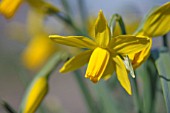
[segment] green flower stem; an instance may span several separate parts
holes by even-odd
[[[80,10],[80,14],[83,21],[84,22],[86,22],[87,16],[87,12],[84,0],[78,0],[78,4],[80,5],[78,5]]]
[[[73,12],[70,6],[71,6],[68,1],[70,0],[61,0],[62,3],[65,9],[67,14],[66,17],[70,20],[71,24],[71,28],[72,26],[74,30],[75,28],[76,33],[79,35],[85,35],[86,37],[87,31],[87,23],[86,25],[87,19],[87,13],[85,5],[84,0],[80,0],[76,1],[78,2],[78,11],[79,9],[81,19],[83,24],[82,29],[82,31],[78,29],[77,28],[74,23],[73,21],[72,14],[73,16]]]
[[[101,81],[96,84],[98,85],[94,84],[93,83],[92,87],[95,93],[95,98],[97,98],[97,102],[99,103],[97,103],[99,110],[98,110],[99,112],[97,113],[122,113],[122,109],[119,109],[117,106],[118,101],[113,98],[113,93],[112,95],[113,86],[110,90],[111,85],[110,88],[107,83],[106,82],[106,81],[101,80]],[[115,75],[114,77],[116,78]]]
[[[145,112],[146,113],[152,113],[156,112],[154,110],[155,104],[156,92],[157,88],[158,76],[158,72],[156,68],[155,61],[151,54],[146,63],[148,65],[144,66],[146,67],[147,75],[146,73],[144,77],[143,75],[143,81],[145,81],[144,88],[144,95],[145,105],[144,103],[145,107],[144,105],[145,109],[144,108]]]
[[[8,103],[2,100],[1,104],[8,113],[17,113]]]
[[[131,78],[132,87],[133,93],[134,94],[132,94],[134,98],[134,99],[137,109],[138,112],[136,113],[142,113],[142,109],[141,102],[139,94],[138,87],[137,83],[136,78],[129,77]],[[136,75],[136,74],[135,73],[135,75]]]
[[[94,104],[94,101],[92,95],[91,95],[89,90],[88,89],[87,85],[84,80],[84,78],[82,78],[82,75],[79,70],[75,70],[77,71],[74,71],[75,76],[78,83],[81,89],[82,93],[83,94],[88,107],[89,107],[89,111],[92,113],[99,113],[96,108],[96,106],[94,106],[93,102]]]
[[[141,105],[140,107],[142,111],[142,113],[156,113],[154,112],[155,102],[156,93],[157,85],[157,72],[153,62],[151,58],[151,56],[150,56],[147,61],[148,62],[146,62],[142,65],[141,66],[137,71],[138,74],[141,75],[140,77],[142,81],[143,90],[141,99]]]
[[[113,36],[114,31],[116,23],[116,19],[118,15],[119,14],[113,14],[109,22],[110,32],[111,30],[111,36]]]
[[[163,46],[168,48],[168,41],[167,34],[163,35]]]
[[[86,34],[76,26],[75,25],[72,20],[69,19],[64,13],[60,12],[61,13],[54,13],[53,15],[57,17],[67,24],[68,25],[73,28],[76,33],[76,34],[81,35],[87,36],[86,35]]]
[[[121,29],[122,34],[125,35],[126,34],[126,30],[125,25],[122,18],[119,14],[113,14],[110,20],[109,25],[111,32],[112,37],[113,36],[113,32],[115,27],[115,23],[116,25],[115,21],[118,22]]]
[[[119,25],[120,25],[121,31],[123,35],[127,34],[126,31],[125,25],[121,16],[119,14],[118,17],[117,17]]]
[[[58,64],[62,61],[66,60],[68,57],[69,56],[65,53],[61,52],[56,52],[58,53],[55,53],[52,57],[47,63],[40,71],[37,75],[36,77],[44,76],[48,78],[49,78],[49,77]]]
[[[71,11],[72,11],[70,7],[70,5],[69,5],[67,0],[61,0],[62,3],[66,11],[66,14],[62,13],[63,12],[55,13],[53,14],[58,17],[67,24],[74,29],[75,33],[79,35],[83,35],[86,36],[86,33],[85,33],[76,26],[73,21],[71,17],[72,13]]]
[[[71,14],[72,16],[72,11],[68,2],[68,0],[61,0],[61,2],[63,6],[64,7],[67,14],[67,18],[72,21]]]
[[[82,22],[83,27],[82,25],[83,28],[83,31],[87,32],[87,9],[86,11],[87,7],[86,9],[85,1],[83,0],[78,0],[77,3],[78,1],[78,6],[80,11],[80,15]]]

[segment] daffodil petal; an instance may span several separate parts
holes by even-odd
[[[95,37],[96,41],[99,46],[104,48],[108,46],[110,38],[110,30],[108,26],[107,22],[104,16],[102,11],[100,9],[99,15],[98,13],[98,17],[95,24]]]
[[[109,59],[108,65],[107,66],[104,72],[102,77],[104,80],[108,80],[113,74],[114,70],[115,70],[114,66],[113,62],[114,63],[112,59]]]
[[[161,36],[169,32],[170,30],[170,2],[168,2],[158,8],[150,14],[144,23],[142,31],[143,30],[147,36],[154,37]]]
[[[147,47],[148,47],[149,44],[151,39],[147,37],[140,37],[128,35],[122,35],[118,36],[114,38],[112,38],[111,43],[111,45],[110,45],[116,53],[118,53],[122,55],[125,55],[139,52],[140,51]]]
[[[88,50],[86,51],[81,53],[76,56],[72,57],[69,61],[68,60],[60,70],[61,74],[62,73],[75,70],[84,65],[88,62],[92,53],[92,50]]]
[[[95,83],[99,81],[103,74],[106,68],[109,61],[110,55],[110,53],[105,49],[99,48],[99,47],[95,49],[92,54],[90,58],[90,59],[86,72],[85,76],[86,78],[90,78],[91,81]]]
[[[50,35],[49,38],[55,42],[57,43],[66,45],[76,47],[83,48],[87,48],[94,49],[96,47],[96,43],[90,39],[86,37],[82,36],[66,36],[54,35]]]
[[[121,58],[117,56],[118,57],[113,57],[113,61],[115,62],[115,69],[117,76],[117,77],[119,81],[122,86],[128,93],[129,94],[131,95],[132,94],[130,82],[128,76],[127,71],[123,62]]]
[[[151,42],[148,47],[137,53],[132,55],[128,55],[131,56],[129,58],[131,59],[134,70],[135,69],[141,65],[144,61],[147,61],[145,60],[149,57],[152,44],[152,39]]]

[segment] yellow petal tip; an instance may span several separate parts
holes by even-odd
[[[99,15],[100,16],[104,15],[103,14],[103,12],[100,8]]]
[[[97,83],[99,80],[99,78],[90,78],[90,79],[93,83]]]
[[[50,39],[55,38],[60,36],[58,35],[49,35],[49,36]]]
[[[126,92],[130,95],[132,95],[132,91],[130,86],[129,88],[125,88]]]
[[[132,92],[130,91],[127,92],[129,93],[127,94],[132,95]]]
[[[62,68],[58,71],[61,73],[64,73],[64,71],[65,73],[64,68]]]
[[[102,9],[100,9],[99,13],[103,13]]]
[[[100,79],[99,78],[95,78],[90,76],[86,74],[85,77],[85,78],[89,78],[93,83],[97,83]]]

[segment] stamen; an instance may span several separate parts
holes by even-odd
[[[135,79],[135,74],[133,69],[132,64],[128,56],[127,54],[126,57],[125,56],[123,61],[127,70],[129,71],[133,79],[134,77]]]

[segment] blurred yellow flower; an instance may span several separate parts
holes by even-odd
[[[10,18],[13,17],[16,11],[19,7],[23,1],[24,0],[2,0],[0,3],[0,14],[3,14],[6,18]]]
[[[94,31],[95,37],[91,38],[89,38],[82,36],[68,36],[50,35],[49,38],[58,43],[70,46],[81,48],[87,48],[90,50],[87,50],[75,56],[65,63],[63,67],[60,70],[60,72],[66,72],[74,70],[88,63],[88,66],[86,72],[85,77],[88,78],[95,83],[99,81],[101,77],[104,78],[108,78],[112,75],[114,71],[116,71],[118,80],[119,80],[124,89],[130,94],[131,94],[131,88],[126,68],[123,61],[120,56],[123,56],[131,53],[135,53],[140,51],[147,46],[148,46],[149,42],[148,38],[144,37],[139,37],[128,35],[120,35],[116,37],[112,38],[111,37],[109,28],[106,20],[104,16],[102,11],[100,11],[97,19],[94,26]]]
[[[35,79],[31,85],[32,86],[28,89],[27,94],[25,98],[24,103],[22,103],[21,109],[21,113],[35,113],[36,110],[39,105],[42,101],[46,95],[48,91],[48,82],[46,77],[37,77],[37,79]]]
[[[44,23],[46,15],[44,13],[40,13],[36,10],[32,8],[33,9],[30,9],[28,13],[27,24],[29,34],[31,38],[29,43],[24,51],[22,55],[22,59],[24,64],[28,69],[32,70],[36,70],[42,67],[48,59],[50,57],[58,50],[58,47],[53,43],[51,41],[48,37],[48,35],[45,30],[44,27]]]
[[[150,37],[151,43],[150,43],[148,47],[139,52],[138,53],[129,55],[130,59],[132,60],[132,64],[134,68],[136,68],[147,59],[150,53],[150,51],[152,44],[152,40],[151,38],[154,37],[160,36],[164,35],[170,31],[170,2],[168,2],[163,5],[159,7],[156,8],[152,11],[148,15],[135,34],[133,35],[140,36],[146,36]]]
[[[51,4],[46,2],[47,1],[41,0],[2,0],[0,3],[0,14],[4,15],[6,18],[10,18],[13,17],[17,9],[18,9],[22,2],[26,1],[29,5],[30,3],[30,6],[34,8],[41,13],[46,13],[48,14],[55,13],[59,12],[59,9]]]
[[[27,68],[32,69],[30,70],[34,70],[40,68],[48,59],[57,49],[57,45],[56,47],[49,39],[47,34],[43,33],[41,34],[37,34],[34,38],[33,37],[31,41],[25,50],[22,57],[23,61],[23,62]]]

